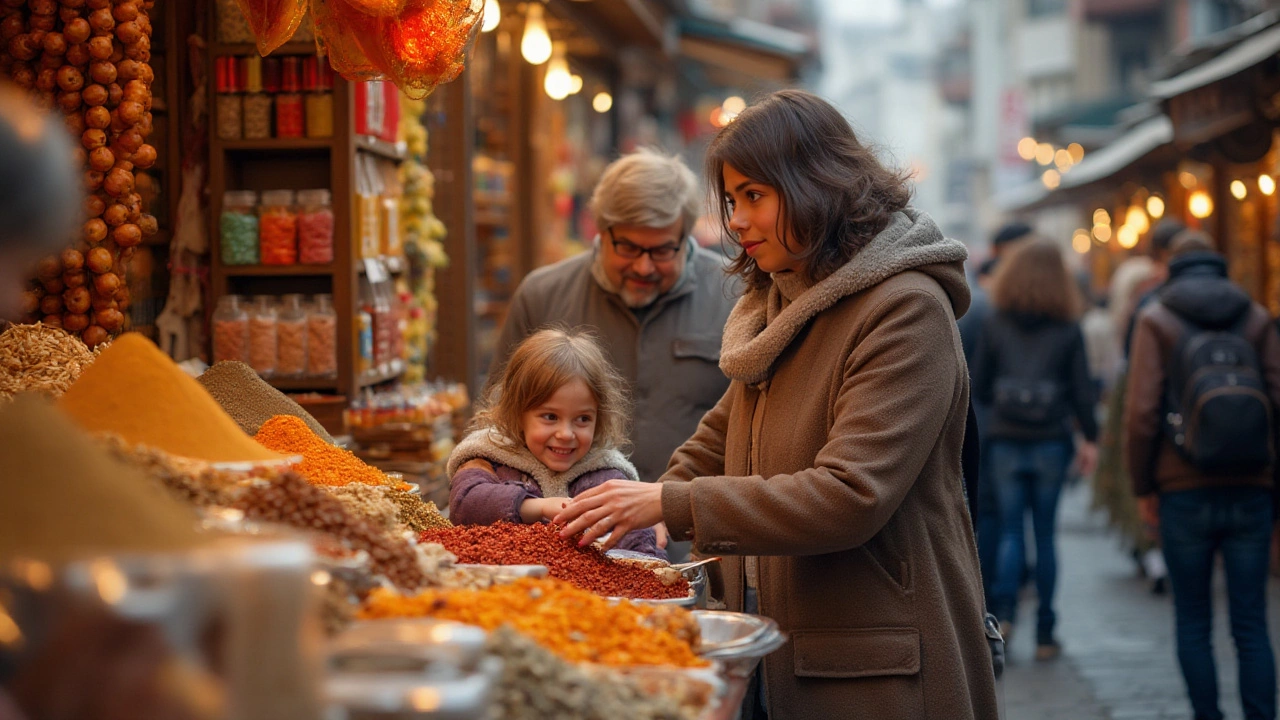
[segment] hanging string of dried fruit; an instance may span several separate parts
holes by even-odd
[[[154,0],[0,0],[0,68],[17,84],[32,93],[39,105],[62,110],[69,131],[81,141],[76,160],[84,167],[86,217],[80,239],[59,255],[46,258],[37,265],[37,275],[23,299],[26,319],[64,328],[92,347],[123,330],[131,299],[125,279],[126,268],[139,243],[157,231],[157,219],[143,212],[141,197],[135,188],[135,171],[153,166],[157,150],[144,142],[152,131],[151,88],[155,76],[149,64],[152,29],[147,12]]]
[[[256,40],[260,54],[268,54],[290,39],[309,6],[315,21],[317,43],[328,57],[333,69],[349,80],[389,79],[413,99],[422,99],[439,84],[453,81],[461,71],[466,52],[474,38],[483,3],[476,0],[238,0]]]

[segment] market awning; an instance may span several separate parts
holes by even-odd
[[[1219,55],[1176,76],[1153,83],[1150,94],[1157,99],[1168,99],[1235,75],[1261,63],[1280,52],[1280,25],[1276,25],[1244,40]]]
[[[752,21],[738,18],[723,22],[702,18],[686,18],[680,19],[680,55],[705,64],[722,68],[765,80],[784,82],[794,79],[812,50],[810,39],[802,34]]]
[[[1139,124],[1111,143],[1085,156],[1082,161],[1063,175],[1061,183],[1062,188],[1079,188],[1111,176],[1145,157],[1174,139],[1173,125],[1168,116],[1161,114]]]
[[[1039,180],[1026,182],[996,197],[996,203],[1001,209],[1011,212],[1026,210],[1069,200],[1069,191],[1080,189],[1113,176],[1147,157],[1173,141],[1173,124],[1166,115],[1161,114],[1140,123],[1109,144],[1088,154],[1081,162],[1062,175],[1061,183],[1055,191],[1048,191]]]

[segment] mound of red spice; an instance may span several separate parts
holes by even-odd
[[[578,547],[575,539],[560,538],[558,527],[543,523],[525,525],[505,522],[492,525],[474,525],[428,530],[421,534],[420,541],[426,543],[439,543],[456,556],[459,563],[507,565],[533,564],[547,566],[551,576],[602,596],[647,599],[683,598],[689,595],[688,581],[681,579],[668,587],[650,570],[634,565],[613,561],[595,547]]]

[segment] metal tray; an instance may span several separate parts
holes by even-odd
[[[779,632],[776,621],[766,617],[736,612],[699,610],[694,612],[694,616],[699,625],[701,638],[701,643],[698,651],[703,657],[713,658],[718,654],[739,650],[750,646],[771,634]]]

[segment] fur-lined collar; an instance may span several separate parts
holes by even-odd
[[[447,466],[447,473],[451,479],[460,466],[470,460],[479,458],[511,467],[530,476],[538,483],[545,497],[567,497],[569,485],[575,480],[587,473],[610,468],[622,471],[631,480],[638,481],[639,477],[634,465],[618,450],[610,448],[594,448],[568,470],[561,473],[555,473],[540,462],[523,444],[510,440],[494,429],[483,428],[472,432],[458,444],[450,456]]]
[[[844,298],[870,288],[899,273],[915,270],[928,274],[941,284],[949,296],[957,317],[962,316],[969,306],[970,296],[962,265],[968,252],[962,243],[944,237],[934,221],[922,212],[909,208],[895,214],[888,227],[869,242],[844,267],[807,289],[797,288],[795,278],[782,278],[792,299],[788,304],[777,279],[767,287],[747,292],[736,304],[724,329],[720,368],[730,379],[756,385],[768,378],[777,359],[809,321]]]

